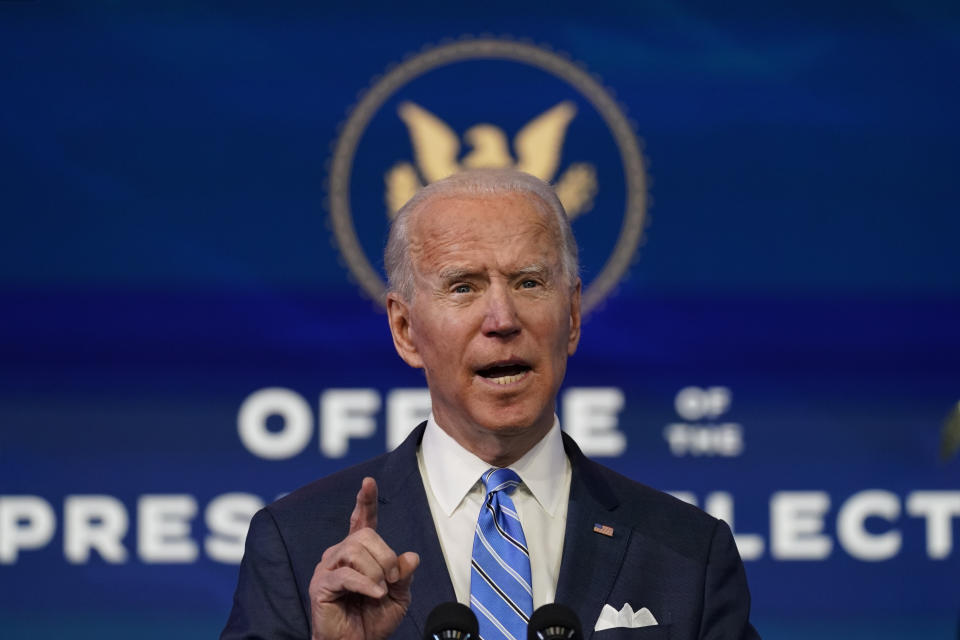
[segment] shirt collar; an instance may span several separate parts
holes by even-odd
[[[431,413],[421,443],[422,458],[431,489],[439,505],[447,517],[451,516],[490,465],[463,447],[437,424]],[[555,416],[553,426],[543,438],[521,458],[508,467],[515,471],[540,505],[551,517],[559,507],[561,479],[569,465],[563,446],[559,422]]]

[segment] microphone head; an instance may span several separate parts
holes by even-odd
[[[479,640],[478,623],[476,616],[468,607],[458,602],[447,602],[439,605],[432,610],[427,619],[425,627],[424,640]]]
[[[557,603],[550,603],[542,606],[535,611],[529,620],[527,640],[582,640],[581,626],[578,618],[574,611],[568,607]]]

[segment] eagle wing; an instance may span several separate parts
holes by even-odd
[[[412,102],[402,102],[398,108],[399,116],[407,126],[414,152],[415,161],[427,183],[439,180],[459,171],[457,160],[460,150],[460,143],[457,134],[444,122],[433,114]]]
[[[597,191],[596,169],[588,163],[574,163],[564,172],[555,184],[555,191],[565,210],[568,217],[571,221],[592,208],[593,204],[593,199]]]
[[[387,173],[385,177],[386,192],[385,197],[389,219],[393,220],[401,207],[423,186],[412,164],[405,162],[400,162],[393,166]]]
[[[576,108],[572,101],[564,101],[554,106],[532,120],[519,131],[513,140],[517,161],[516,168],[547,181],[552,181],[558,169],[563,143],[568,125],[576,113]]]

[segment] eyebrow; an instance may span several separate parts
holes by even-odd
[[[520,268],[512,275],[516,276],[529,275],[544,275],[549,273],[550,269],[545,265],[541,263],[534,263]]]
[[[459,267],[448,267],[441,270],[438,275],[442,282],[469,279],[478,275],[478,271],[474,269]],[[545,265],[541,263],[533,263],[519,268],[510,274],[511,278],[527,275],[547,275],[551,270]]]
[[[438,275],[441,281],[446,282],[457,280],[466,279],[472,276],[475,276],[477,272],[468,268],[456,267],[449,267],[441,270]]]

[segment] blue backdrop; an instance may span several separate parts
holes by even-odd
[[[338,10],[317,3],[61,3],[0,1],[0,636],[14,638],[202,638],[217,634],[229,610],[246,520],[258,505],[320,476],[385,450],[394,430],[412,427],[402,389],[422,389],[424,379],[395,356],[384,319],[330,219],[336,197],[346,198],[360,252],[377,271],[387,220],[385,172],[398,163],[417,163],[409,132],[397,112],[412,100],[461,135],[476,123],[493,123],[511,139],[533,118],[565,100],[578,109],[564,136],[559,172],[580,161],[595,169],[597,192],[573,225],[582,245],[586,285],[596,281],[635,208],[644,237],[626,253],[625,271],[589,315],[557,409],[595,457],[638,480],[679,494],[732,522],[746,562],[758,630],[771,638],[956,638],[960,613],[960,459],[940,453],[943,425],[960,400],[960,189],[958,185],[960,12],[953,3],[676,3],[555,3],[524,7],[494,1],[475,6],[357,3]],[[473,56],[439,62],[391,87],[384,84],[398,64],[467,42],[472,34],[570,61],[558,73],[519,59]],[[383,92],[348,153],[349,184],[331,184],[335,151],[371,90]],[[604,95],[630,126],[618,134],[596,106]],[[626,169],[622,146],[636,136],[646,167]],[[584,70],[603,95],[573,83],[573,68]]]

